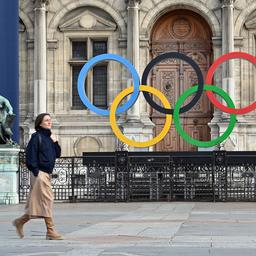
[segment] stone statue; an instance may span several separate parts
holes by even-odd
[[[11,138],[11,137],[13,134],[11,130],[11,128],[15,115],[13,112],[13,109],[10,103],[7,99],[0,95],[0,144],[14,144],[14,143]]]

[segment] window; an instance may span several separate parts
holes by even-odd
[[[93,98],[93,104],[98,107],[102,108],[106,108],[107,106],[107,66],[105,65],[101,66],[95,66],[93,69],[93,91],[94,89]]]
[[[96,56],[107,52],[107,45],[106,41],[94,41],[93,44],[93,56]]]
[[[85,40],[81,40],[71,41],[72,51],[72,56],[69,62],[71,66],[72,72],[72,109],[86,109],[80,98],[78,94],[77,87],[77,81],[79,73],[84,64],[91,58],[100,54],[107,53],[107,40],[97,40],[89,38]],[[93,72],[88,72],[87,77],[85,83],[85,91],[87,96],[92,103],[96,106],[103,109],[106,109],[108,105],[107,100],[107,62],[101,62],[95,65],[91,70]]]
[[[78,41],[79,42],[74,41],[73,43],[72,41],[72,59],[85,60],[87,59],[87,42],[83,42],[82,40],[82,42]]]

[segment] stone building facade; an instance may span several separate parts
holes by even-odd
[[[140,76],[151,59],[164,52],[173,51],[184,53],[196,61],[205,75],[212,62],[222,54],[233,51],[242,51],[256,56],[256,0],[250,0],[49,0],[20,0],[20,27],[19,32],[20,56],[20,122],[21,144],[25,145],[33,131],[33,119],[39,112],[48,112],[52,114],[54,126],[63,150],[63,156],[81,155],[85,151],[114,151],[118,146],[118,142],[111,129],[108,117],[100,116],[85,108],[79,98],[77,91],[77,78],[81,68],[87,60],[100,53],[112,53],[121,55],[131,61]],[[114,61],[104,61],[91,68],[85,82],[85,88],[88,98],[99,108],[108,108],[115,97],[120,91],[132,84],[131,76],[124,66]],[[256,101],[256,68],[246,60],[234,60],[223,64],[216,72],[214,81],[215,85],[223,88],[232,98],[237,108],[246,106]],[[229,115],[215,109],[205,95],[190,111],[180,116],[184,129],[192,136],[201,140],[208,140],[224,133],[229,123]],[[172,59],[160,63],[151,71],[148,83],[163,92],[173,106],[179,96],[184,90],[197,82],[197,78],[192,68],[184,62]],[[141,95],[136,104],[129,110],[120,116],[118,121],[125,135],[130,138],[139,141],[148,140],[160,132],[165,120],[165,115],[158,113],[147,104]],[[237,116],[237,123],[231,136],[220,146],[225,150],[256,150],[256,111],[246,114]],[[185,142],[178,134],[173,125],[164,140],[155,146],[145,150],[169,151],[192,150],[201,150]]]

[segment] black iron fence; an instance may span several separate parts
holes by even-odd
[[[231,152],[225,151],[203,152],[123,152],[109,152],[85,153],[83,157],[63,157],[57,160],[54,171],[57,177],[52,179],[52,186],[56,200],[76,202],[77,201],[137,201],[141,200],[148,201],[171,201],[175,200],[218,201],[256,201],[256,152]],[[26,168],[24,163],[25,155],[20,153],[19,190],[20,201],[25,201],[29,192],[30,182],[30,173]]]

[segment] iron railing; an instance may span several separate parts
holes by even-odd
[[[57,160],[54,171],[58,178],[52,179],[52,185],[55,197],[55,200],[76,202],[77,201],[136,201],[140,200],[149,201],[159,201],[163,200],[170,201],[176,200],[219,201],[256,201],[256,152],[249,151],[247,152],[222,151],[204,152],[130,152],[122,151],[120,152],[110,152],[84,153],[83,157],[63,157]],[[19,191],[20,201],[25,201],[29,192],[30,182],[30,173],[25,166],[24,161],[25,157],[24,153],[20,153],[19,186]]]

